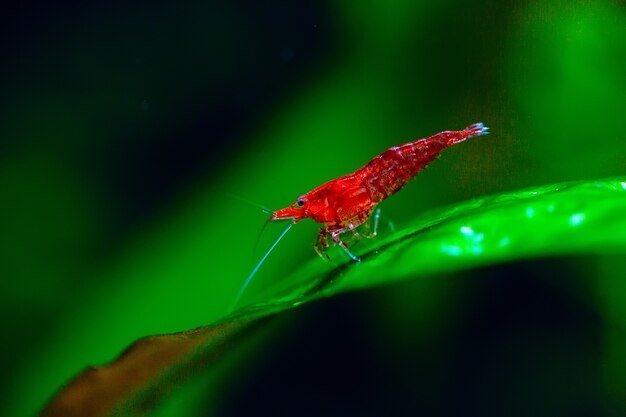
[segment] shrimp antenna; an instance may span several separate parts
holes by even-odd
[[[229,194],[231,198],[233,198],[243,202],[261,209],[261,210],[267,214],[271,214],[274,212],[273,211],[266,207],[262,205],[252,201],[245,198],[231,193],[232,194]]]
[[[237,296],[235,300],[234,306],[237,306],[242,296],[252,279],[256,274],[261,266],[265,261],[269,255],[277,245],[284,236],[290,229],[294,223],[290,222],[284,230],[261,259],[256,265],[244,283],[239,291]],[[264,225],[264,229],[267,224],[269,221]]]
[[[255,253],[260,241],[263,234],[267,226],[271,221],[272,223],[272,217],[269,217],[264,223],[255,241],[253,248],[253,254]]]

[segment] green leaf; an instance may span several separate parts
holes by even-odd
[[[87,370],[70,382],[49,404],[43,415],[92,415],[96,416],[138,414],[147,411],[165,390],[182,381],[184,377],[221,359],[222,355],[247,338],[251,329],[264,318],[320,298],[408,279],[530,257],[578,253],[596,254],[626,252],[626,178],[558,184],[476,199],[418,217],[406,228],[376,239],[360,253],[362,263],[347,262],[335,267],[316,258],[276,285],[264,299],[238,310],[213,325],[186,332],[145,338],[136,342],[111,364]]]

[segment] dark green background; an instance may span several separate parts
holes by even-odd
[[[492,135],[449,150],[414,182],[381,206],[385,217],[400,227],[422,211],[473,197],[547,183],[623,175],[626,167],[624,115],[626,107],[626,8],[621,1],[403,1],[380,1],[358,2],[134,2],[59,2],[25,2],[3,16],[0,116],[0,198],[1,300],[3,336],[0,413],[15,416],[34,414],[61,385],[87,365],[108,362],[134,340],[145,335],[179,331],[210,323],[227,313],[243,280],[281,228],[272,226],[253,253],[254,242],[266,215],[235,195],[277,209],[326,180],[352,171],[386,148],[416,138],[482,121],[492,129]],[[268,332],[257,355],[231,366],[227,383],[213,377],[194,382],[162,404],[161,415],[299,415],[623,415],[626,411],[626,281],[623,256],[541,258],[388,287],[317,303],[285,319],[284,330]],[[253,297],[315,255],[311,247],[317,227],[306,221],[293,229],[262,269],[247,294]]]

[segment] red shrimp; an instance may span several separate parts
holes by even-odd
[[[342,240],[341,235],[346,232],[351,232],[353,237],[372,237],[376,235],[376,220],[373,233],[357,234],[356,228],[367,221],[378,204],[385,199],[400,190],[446,148],[476,136],[488,134],[488,128],[481,123],[477,123],[458,131],[444,131],[429,137],[390,148],[353,173],[334,179],[297,198],[296,202],[285,208],[273,212],[267,221],[292,220],[294,224],[304,219],[309,218],[322,225],[314,244],[314,248],[320,257],[330,259],[326,251],[329,245],[328,238],[335,244],[339,245],[355,262],[360,260],[348,250],[349,242]]]

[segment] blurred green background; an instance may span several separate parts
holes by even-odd
[[[210,323],[228,313],[240,285],[281,227],[270,227],[256,253],[252,247],[266,215],[237,196],[277,209],[324,181],[354,170],[391,145],[480,121],[491,127],[492,135],[449,150],[403,191],[381,205],[385,217],[400,227],[422,211],[482,195],[555,182],[626,174],[624,114],[626,107],[626,6],[621,1],[480,1],[376,1],[360,2],[133,2],[24,2],[3,16],[0,116],[1,300],[3,335],[0,414],[16,416],[35,414],[60,386],[86,366],[108,362],[140,336],[185,330]],[[268,332],[260,347],[222,374],[196,380],[164,402],[159,415],[349,415],[624,415],[626,411],[626,272],[623,255],[535,259],[396,285],[319,302],[283,319],[285,328]],[[251,285],[248,296],[253,297],[312,257],[316,225],[303,221],[288,234]]]

